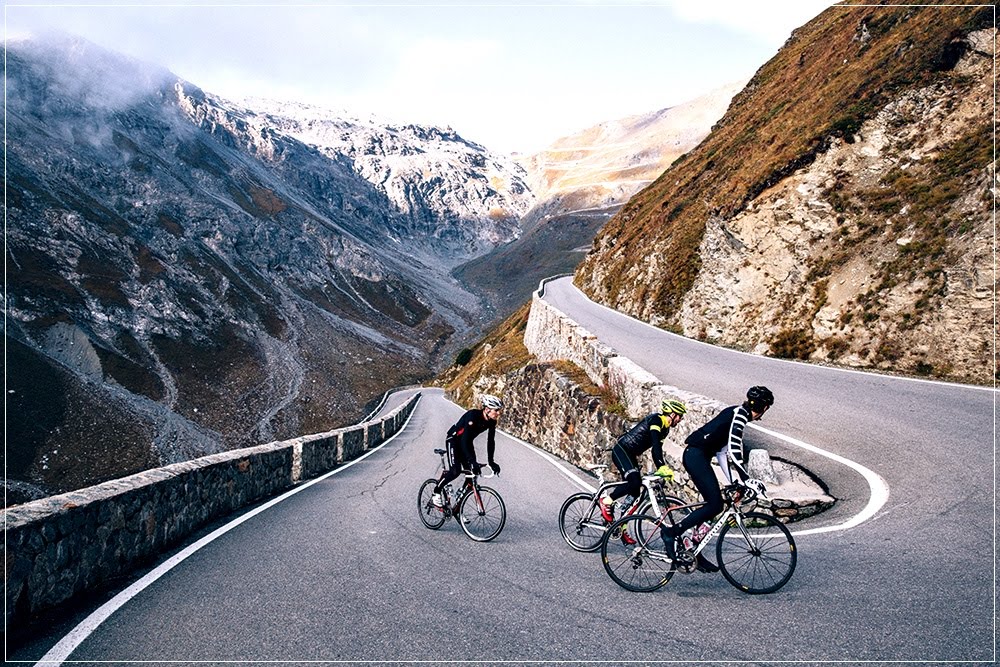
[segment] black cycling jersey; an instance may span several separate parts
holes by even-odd
[[[750,418],[750,412],[743,406],[732,406],[723,410],[711,420],[690,434],[685,441],[687,445],[696,447],[709,455],[716,455],[728,445],[732,455],[736,460],[743,461],[743,433],[746,425]]]
[[[448,431],[447,438],[451,442],[454,453],[459,462],[469,465],[476,462],[476,455],[473,440],[484,431],[488,432],[487,439],[487,449],[488,461],[493,461],[495,449],[495,437],[496,421],[487,419],[483,410],[479,409],[467,411]]]
[[[496,421],[487,419],[484,410],[480,409],[468,410],[448,431],[446,441],[450,455],[450,468],[444,471],[434,489],[434,493],[440,493],[444,485],[460,476],[463,469],[470,469],[474,463],[477,463],[474,445],[474,439],[484,431],[488,432],[487,441],[488,461],[492,463],[494,458]]]
[[[626,484],[617,486],[610,491],[609,495],[614,500],[627,495],[639,497],[641,484],[641,475],[639,471],[638,457],[647,450],[651,449],[653,461],[657,468],[665,464],[662,448],[662,442],[671,428],[671,415],[657,412],[647,416],[626,433],[620,437],[612,452],[612,461],[619,470]]]
[[[665,464],[662,448],[662,443],[671,426],[671,415],[657,412],[647,416],[626,433],[619,438],[618,443],[632,459],[637,460],[639,455],[651,448],[653,461],[657,468]]]

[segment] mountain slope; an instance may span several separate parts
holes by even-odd
[[[995,35],[991,10],[981,7],[832,7],[794,33],[777,55],[757,72],[704,142],[631,200],[600,233],[574,280],[591,298],[686,335],[764,353],[984,382],[991,378],[992,305],[996,291],[989,274],[992,65]]]
[[[407,127],[410,139],[388,148],[361,143],[338,150],[306,144],[267,116],[217,98],[163,70],[110,53],[76,38],[9,42],[7,54],[7,216],[8,476],[29,493],[56,492],[223,449],[334,428],[361,416],[364,404],[391,387],[427,378],[439,360],[481,324],[481,302],[447,274],[448,267],[514,237],[517,219],[533,201],[516,171],[505,172],[501,159],[451,133],[434,128]],[[422,173],[426,154],[446,155],[432,163],[436,176],[404,202],[395,200],[396,190],[378,185],[386,174]],[[348,150],[393,162],[393,169],[360,174]],[[502,180],[509,188],[477,187]]]
[[[561,195],[573,193],[582,198],[581,209],[620,204],[661,175],[675,160],[692,149],[705,138],[713,125],[724,113],[734,95],[745,85],[744,81],[725,86],[682,104],[653,112],[605,122],[557,140],[543,151],[519,160],[526,170],[528,183],[536,197],[542,201]]]
[[[373,118],[365,120],[342,115],[334,116],[331,111],[308,105],[250,98],[251,114],[265,125],[316,148],[331,159],[347,161],[353,171],[367,180],[394,205],[399,216],[393,230],[408,244],[427,246],[436,257],[456,263],[488,251],[517,237],[520,219],[534,202],[533,194],[526,183],[524,170],[507,157],[491,154],[484,147],[464,139],[449,128],[393,124]],[[489,220],[487,225],[468,224],[473,220]]]

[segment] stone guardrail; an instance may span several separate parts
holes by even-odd
[[[670,431],[663,448],[667,460],[676,471],[683,471],[681,461],[685,437],[728,406],[723,403],[667,384],[614,350],[542,298],[545,280],[534,294],[524,337],[524,345],[541,363],[566,359],[583,370],[594,384],[605,388],[620,400],[632,422],[658,409],[664,397],[684,401],[688,409],[685,419]],[[567,384],[536,368],[527,367],[521,374],[532,378],[511,377],[506,380],[504,391],[518,393],[521,400],[537,406],[524,413],[523,437],[579,466],[611,462],[605,451],[613,445],[627,423],[614,415],[598,414],[591,400],[569,387],[554,387]],[[772,513],[784,521],[794,521],[828,509],[836,502],[805,472],[790,463],[771,460],[765,449],[749,451],[748,473],[766,483],[770,500],[761,501],[758,508]],[[686,476],[681,475],[674,490],[696,499],[697,492]],[[540,400],[536,394],[546,386],[551,387]],[[565,400],[555,397],[556,393],[565,395]],[[551,427],[558,422],[563,428]]]
[[[6,565],[5,616],[7,632],[17,631],[34,616],[108,584],[110,580],[150,561],[197,530],[249,504],[258,502],[331,470],[384,442],[402,428],[420,397],[419,393],[382,418],[331,431],[212,455],[154,469],[87,488],[10,507],[3,511],[5,537],[3,555]]]

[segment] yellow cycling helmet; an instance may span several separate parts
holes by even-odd
[[[682,402],[671,399],[664,399],[661,404],[661,413],[666,414],[671,414],[684,415],[687,411],[686,405]]]

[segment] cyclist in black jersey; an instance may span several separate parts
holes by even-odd
[[[603,518],[609,522],[614,520],[612,509],[615,500],[626,495],[636,497],[640,494],[641,474],[638,468],[638,457],[644,452],[651,449],[652,459],[657,468],[656,473],[668,479],[673,479],[673,471],[665,462],[662,449],[662,443],[670,428],[676,426],[687,412],[685,404],[677,400],[664,399],[661,404],[661,410],[648,415],[620,438],[612,450],[612,460],[627,484],[614,487],[611,492],[603,495],[599,504]]]
[[[742,405],[728,407],[707,423],[690,434],[685,441],[686,445],[682,460],[685,468],[695,486],[705,501],[704,505],[692,512],[672,528],[666,526],[663,530],[668,553],[673,556],[673,539],[688,529],[711,519],[722,511],[724,507],[721,489],[711,466],[711,457],[715,455],[725,478],[730,486],[749,477],[743,465],[743,434],[747,422],[759,420],[774,403],[773,393],[765,386],[753,386],[748,390],[746,400]],[[719,568],[699,554],[698,568],[704,571],[715,571]],[[736,481],[730,468],[730,462],[735,467],[740,479]]]
[[[467,411],[448,431],[446,439],[446,446],[450,468],[444,471],[433,491],[432,502],[437,507],[443,507],[442,487],[461,475],[464,470],[472,470],[478,475],[481,467],[477,462],[474,444],[474,439],[483,432],[487,432],[487,446],[488,464],[495,474],[499,474],[500,466],[494,461],[495,443],[495,431],[498,419],[503,409],[503,403],[498,397],[484,394],[481,399],[484,408]]]

